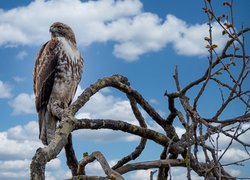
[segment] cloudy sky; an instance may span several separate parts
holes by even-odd
[[[166,104],[167,100],[162,96],[167,89],[170,93],[176,89],[172,77],[175,65],[178,65],[180,71],[181,83],[185,84],[201,75],[207,64],[207,52],[204,37],[208,35],[206,20],[206,16],[202,11],[203,1],[161,0],[156,1],[142,0],[126,0],[122,1],[108,0],[95,1],[65,0],[37,0],[33,1],[25,0],[0,0],[0,105],[1,109],[0,124],[0,179],[28,179],[30,161],[36,149],[42,145],[38,139],[38,130],[37,117],[34,106],[34,98],[32,86],[32,75],[35,58],[42,44],[50,39],[49,28],[53,22],[60,21],[69,25],[74,30],[79,48],[85,60],[82,80],[78,89],[78,94],[85,88],[100,78],[118,73],[128,77],[132,87],[139,91],[157,110],[161,115],[166,116],[168,112]],[[73,133],[77,156],[80,158],[83,152],[102,151],[111,164],[131,151],[138,143],[139,138],[121,132],[103,131],[98,132],[85,130]],[[77,115],[78,117],[123,119],[131,123],[136,124],[127,100],[124,95],[110,89],[105,89],[95,95]],[[48,164],[46,174],[47,179],[59,179],[70,175],[65,163],[64,153],[62,152],[59,157]],[[249,13],[250,1],[235,1],[235,11],[236,24],[238,28],[242,25],[249,26],[250,18]],[[158,158],[161,147],[149,142],[140,160],[153,160]],[[244,151],[235,144],[224,157],[224,161],[227,162],[248,157]],[[204,105],[200,104],[200,109],[203,114],[208,116],[215,111],[214,106],[218,98],[211,95]],[[221,34],[220,26],[213,24],[213,36],[219,52],[226,40]],[[149,179],[150,170],[127,174],[126,179]],[[227,167],[233,175],[249,176],[249,172],[243,167]],[[92,174],[101,171],[97,162],[88,166],[88,172]],[[171,172],[177,178],[185,178],[184,169],[176,169]],[[222,1],[214,5],[217,13],[228,12],[226,8],[220,5]],[[221,135],[221,149],[225,148],[229,140]],[[235,106],[233,112],[228,110],[228,117],[233,113],[241,112],[241,107]],[[155,129],[159,128],[147,117],[149,126]],[[184,132],[180,126],[177,133]],[[206,111],[209,106],[210,112]]]

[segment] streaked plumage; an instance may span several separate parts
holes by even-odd
[[[83,63],[83,60],[76,46],[76,42],[74,33],[70,27],[60,22],[55,22],[50,28],[51,36],[51,40],[44,44],[39,52],[35,63],[33,81],[34,79],[34,87],[36,109],[38,113],[39,123],[39,137],[45,145],[49,144],[51,140],[54,136],[57,122],[58,121],[57,117],[53,116],[51,112],[51,104],[57,104],[63,109],[69,106],[75,94],[77,86],[81,79]]]

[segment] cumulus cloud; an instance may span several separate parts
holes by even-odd
[[[219,134],[215,134],[210,137],[213,139],[213,146],[215,146],[216,146],[216,139],[218,139],[218,150],[219,148],[218,155],[219,157],[223,155],[222,159],[220,160],[224,163],[231,163],[237,161],[243,160],[249,158],[249,154],[247,153],[245,149],[241,144],[236,141],[233,140],[229,137],[221,133]],[[241,126],[241,130],[246,132],[237,137],[240,140],[247,144],[249,144],[250,142],[249,137],[250,133],[249,129],[250,125],[248,124],[244,124]],[[204,161],[205,159],[203,151],[200,151],[198,154],[200,160]],[[228,133],[232,135],[240,133],[240,131],[237,132],[239,133],[235,133],[235,129],[234,131],[228,131]],[[212,146],[210,143],[211,143],[211,141],[207,141],[208,145]],[[227,147],[231,142],[231,145],[228,150]],[[209,156],[212,160],[212,157],[210,153],[208,153]]]
[[[54,0],[46,1],[37,0],[26,6],[19,7],[5,11],[5,10],[0,11],[1,19],[0,32],[6,34],[1,34],[0,43],[1,45],[10,43],[11,44],[39,44],[48,38],[48,27],[55,21],[62,21],[71,25],[76,31],[80,38],[80,43],[88,44],[97,41],[106,41],[108,37],[102,30],[97,28],[102,26],[106,27],[104,23],[114,20],[117,18],[135,15],[140,11],[142,5],[139,0],[117,1],[111,0],[82,2],[79,0],[66,0],[58,1]]]
[[[10,85],[6,83],[4,83],[4,82],[0,80],[0,99],[3,98],[10,98],[12,94],[11,95],[11,90],[12,90]]]
[[[14,115],[25,114],[31,114],[35,113],[35,109],[34,98],[35,98],[34,94],[21,93],[11,101],[9,103],[10,105],[13,109],[13,113]]]
[[[85,46],[97,42],[105,42],[109,41],[114,42],[113,54],[117,57],[129,61],[133,61],[137,59],[142,55],[149,52],[155,52],[160,50],[169,44],[172,45],[176,52],[181,55],[205,55],[207,52],[205,48],[206,43],[203,38],[208,35],[208,27],[206,23],[200,24],[190,24],[172,15],[166,15],[166,19],[161,19],[158,15],[148,12],[144,12],[142,3],[138,0],[116,1],[112,0],[94,1],[90,1],[82,2],[78,0],[64,0],[60,1],[52,0],[48,1],[42,0],[36,0],[28,5],[8,10],[0,10],[0,46],[25,44],[34,44],[39,45],[48,40],[49,36],[48,27],[55,21],[62,21],[73,27],[77,37],[78,43]],[[214,41],[220,49],[225,42],[225,38],[220,36],[222,29],[218,26],[213,24]]]
[[[37,122],[32,121],[27,124],[22,126],[16,126],[9,129],[0,133],[0,142],[1,140],[0,147],[0,175],[1,179],[24,179],[28,178],[29,174],[29,166],[32,155],[34,155],[35,151],[42,144],[38,140],[38,127]]]
[[[181,137],[185,132],[186,134],[186,129],[185,129],[181,127],[176,127],[175,130],[176,128],[176,132],[179,137],[180,139]]]
[[[29,168],[31,161],[31,159],[25,159],[23,160],[14,160],[0,161],[0,174],[1,180],[14,180],[25,179],[29,179]],[[46,170],[45,178],[49,180],[54,180],[61,179],[61,177],[70,178],[71,176],[71,174],[62,170],[61,161],[58,159],[54,159],[47,163]]]
[[[235,130],[236,132],[236,128],[235,128],[231,131],[227,131],[227,133],[233,136],[239,134],[238,137],[239,140],[247,144],[250,144],[250,138],[249,140],[250,132],[250,125],[248,123],[240,125],[242,126],[238,130],[236,134]],[[219,149],[223,149],[227,148],[228,144],[231,142],[232,138],[221,133],[218,134],[215,134],[211,136],[211,137],[215,143],[217,138],[218,138],[218,145]],[[242,147],[242,145],[236,141],[234,140],[233,139],[231,147],[243,148]],[[230,127],[226,128],[229,129],[229,128]],[[244,133],[241,132],[244,131]]]
[[[0,148],[0,155],[1,159],[8,159],[10,160],[22,158],[29,158],[31,153],[42,144],[38,142],[38,131],[37,122],[30,122],[26,125],[22,126],[16,126],[12,128],[11,128],[4,132],[0,132],[0,137],[1,141]]]
[[[249,158],[249,154],[244,150],[233,148],[229,148],[226,152],[223,157],[223,161],[228,162],[232,162],[241,160]],[[219,155],[223,155],[221,154],[226,150],[221,150],[223,151],[219,152]]]
[[[197,56],[206,55],[208,50],[204,49],[208,42],[204,41],[204,37],[208,37],[208,28],[207,23],[201,24],[195,24],[193,25],[189,24],[182,20],[172,15],[168,15],[166,23],[167,23],[166,27],[170,28],[168,35],[171,36],[173,33],[174,37],[170,37],[170,41],[172,42],[174,47],[178,54],[183,55],[199,55]],[[213,25],[212,23],[213,28],[212,32],[213,38],[213,43],[218,45],[218,50],[222,50],[223,46],[228,38],[221,36],[222,29],[219,25],[214,23]]]
[[[226,168],[225,168],[229,173],[230,171],[230,175],[236,177],[238,177],[241,173],[241,171],[236,169]]]
[[[0,178],[3,180],[8,180],[29,179],[29,168],[32,156],[34,155],[37,148],[39,147],[43,147],[42,143],[38,140],[38,123],[35,121],[31,121],[27,123],[28,124],[15,126],[5,131],[0,132],[0,142],[1,140],[0,147]],[[69,178],[70,174],[64,171],[62,167],[60,159],[54,159],[49,162],[46,167],[46,179],[54,180],[57,179],[61,179],[61,177]]]
[[[6,134],[8,139],[13,139],[23,141],[27,140],[31,140],[36,141],[38,138],[38,122],[34,121],[30,121],[26,125],[20,126],[22,125],[18,125],[8,129]]]

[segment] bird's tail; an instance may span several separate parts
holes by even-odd
[[[55,116],[53,116],[49,111],[48,112],[46,107],[43,108],[42,107],[38,114],[39,118],[39,138],[42,142],[44,145],[48,145],[52,139],[52,137],[53,139],[55,134],[57,122],[57,120]]]

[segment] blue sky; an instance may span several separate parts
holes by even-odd
[[[0,105],[1,109],[0,124],[0,179],[27,179],[29,175],[29,163],[35,151],[41,144],[38,139],[38,130],[37,117],[34,106],[34,98],[32,86],[32,75],[35,58],[42,44],[50,39],[49,26],[56,21],[61,21],[71,26],[75,33],[79,48],[84,58],[84,70],[82,80],[78,89],[78,94],[85,88],[100,78],[114,74],[122,74],[128,78],[133,88],[139,91],[163,116],[167,116],[167,100],[163,95],[166,89],[170,92],[176,91],[173,79],[174,67],[178,65],[182,86],[200,76],[207,65],[207,54],[203,38],[208,34],[206,22],[206,15],[202,12],[203,1],[161,0],[157,1],[141,0],[129,0],[121,1],[105,0],[101,1],[55,0],[46,1],[42,0],[33,1],[1,0],[0,5]],[[74,134],[75,147],[79,159],[84,151],[92,152],[98,150],[102,151],[112,164],[121,157],[127,154],[136,146],[138,139],[133,136],[119,132],[103,131],[99,133],[91,131],[79,131]],[[123,94],[108,88],[95,95],[87,105],[76,115],[79,117],[123,119],[132,123],[136,123],[129,106],[128,102]],[[218,87],[211,87],[206,97],[204,97],[199,109],[202,115],[209,117],[215,112],[219,96],[213,92],[218,92]],[[249,26],[250,19],[249,12],[250,1],[234,1],[234,9],[237,29],[242,25]],[[65,163],[64,154],[61,154],[58,159],[48,164],[47,179],[59,179],[69,174]],[[145,152],[138,160],[150,160],[157,159],[162,147],[149,142]],[[221,28],[214,23],[214,39],[219,52],[226,40],[221,34]],[[225,161],[229,161],[233,157],[243,158],[247,156],[236,144]],[[223,117],[227,117],[242,113],[242,107],[235,102]],[[249,173],[246,168],[228,167],[230,171],[236,175],[249,177]],[[125,178],[130,179],[149,177],[149,171],[128,174]],[[221,5],[222,1],[216,1],[214,5],[215,11],[219,14],[228,11]],[[185,170],[177,168],[173,173],[177,179],[185,177]],[[101,171],[95,162],[89,169],[90,173]],[[157,126],[147,117],[147,121],[151,127],[157,130]],[[179,133],[183,132],[181,126],[177,123]]]

